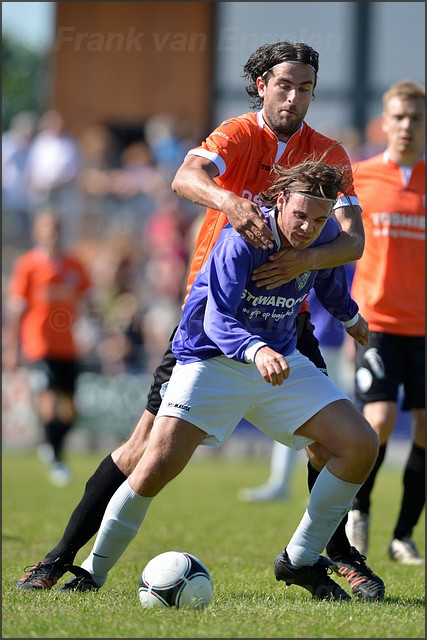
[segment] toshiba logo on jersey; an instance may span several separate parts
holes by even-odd
[[[371,218],[373,225],[372,233],[374,237],[406,238],[410,238],[424,241],[425,225],[425,220],[424,216],[395,213],[383,212],[381,213],[372,213]]]
[[[406,227],[409,227],[415,229],[425,229],[425,220],[424,216],[398,213],[381,212],[379,213],[372,213],[371,218],[374,226]]]

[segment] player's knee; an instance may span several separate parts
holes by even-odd
[[[172,472],[168,465],[157,464],[153,466],[148,462],[147,462],[142,469],[137,467],[132,473],[129,478],[129,484],[134,491],[140,495],[148,497],[152,497],[156,495],[174,478],[176,474]]]
[[[124,474],[129,477],[136,467],[145,450],[146,444],[139,441],[138,444],[132,444],[132,440],[129,440],[124,443],[112,453],[113,461]]]
[[[366,477],[371,470],[377,458],[379,449],[379,439],[377,434],[367,421],[362,419],[362,420],[354,434],[354,440],[352,449],[355,457],[357,458],[359,469],[366,472]]]

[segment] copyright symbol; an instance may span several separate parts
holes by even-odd
[[[49,321],[50,326],[57,332],[64,332],[70,329],[71,325],[72,327],[73,319],[71,313],[66,309],[57,309],[50,314]]]

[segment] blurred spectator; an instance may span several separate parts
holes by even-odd
[[[74,334],[75,321],[82,312],[82,304],[87,297],[90,286],[90,279],[84,267],[75,257],[63,252],[60,240],[60,217],[54,208],[45,208],[35,213],[33,232],[35,246],[20,257],[14,265],[11,278],[7,312],[5,347],[3,351],[3,366],[6,371],[13,371],[21,363],[30,368],[37,415],[44,429],[44,442],[38,449],[39,456],[49,467],[51,481],[61,487],[70,481],[70,472],[63,459],[66,436],[72,428],[76,417],[74,397],[79,367],[79,353]]]
[[[95,289],[95,298],[100,315],[104,317],[116,298],[122,293],[137,292],[142,283],[143,276],[142,267],[144,256],[144,251],[138,244],[137,239],[128,230],[115,227],[105,232],[92,261],[92,277]]]
[[[179,167],[182,163],[188,151],[196,146],[199,140],[203,138],[203,131],[199,130],[195,127],[194,122],[187,118],[180,118],[170,113],[161,113],[153,116],[148,119],[145,124],[144,131],[147,142],[151,149],[156,164],[163,175],[168,185],[171,183]],[[191,208],[188,200],[184,205],[194,211],[194,204]]]
[[[153,299],[160,296],[171,299],[180,305],[184,294],[184,280],[186,275],[189,257],[189,253],[186,238],[193,220],[181,206],[180,200],[172,191],[161,202],[158,208],[152,211],[143,229],[143,241],[147,250],[146,280],[151,292]]]
[[[103,127],[92,127],[81,136],[82,152],[82,168],[79,178],[79,183],[84,194],[86,206],[86,213],[96,231],[104,232],[119,224],[122,228],[126,228],[131,233],[140,236],[144,223],[151,212],[170,189],[162,173],[156,165],[149,145],[141,139],[134,141],[127,145],[117,155],[117,142],[109,130]]]
[[[35,135],[37,124],[37,117],[35,113],[23,111],[15,115],[11,122],[10,128],[2,136],[2,177],[3,243],[12,242],[17,248],[28,249],[31,243],[28,188],[27,187],[27,161],[31,143]]]
[[[151,149],[155,160],[164,173],[166,180],[171,181],[187,152],[194,144],[194,140],[187,145],[184,145],[178,134],[176,118],[171,114],[164,113],[155,115],[148,119],[144,128],[146,138]]]
[[[62,115],[56,111],[50,110],[43,114],[39,123],[39,131],[34,138],[29,151],[27,169],[30,203],[33,212],[42,206],[51,205],[57,210],[61,217],[63,239],[66,246],[71,247],[81,235],[82,197],[77,181],[81,161],[79,146],[76,140],[66,130]]]
[[[115,194],[121,197],[126,198],[134,196],[141,193],[157,198],[169,188],[157,169],[150,147],[144,141],[140,140],[127,145],[124,149],[121,155],[121,162],[122,164],[121,171],[112,172],[112,189]]]
[[[201,208],[177,197],[171,188],[167,178],[170,162],[180,164],[192,142],[184,123],[177,123],[173,117],[154,117],[149,127],[152,138],[156,142],[154,150],[142,136],[120,149],[120,141],[110,128],[101,124],[91,125],[76,139],[67,133],[62,116],[55,111],[49,111],[41,117],[38,133],[34,122],[31,136],[27,135],[25,168],[29,187],[28,214],[26,224],[29,248],[31,244],[31,217],[39,204],[50,203],[61,218],[61,240],[86,267],[93,281],[93,295],[98,315],[86,314],[76,322],[75,333],[81,348],[81,364],[84,369],[98,371],[109,376],[150,371],[165,350],[172,330],[180,318],[184,279],[187,272],[189,256],[193,250],[191,228]],[[9,265],[3,277],[7,289],[10,269],[17,256],[15,247],[7,258]],[[5,135],[4,162],[12,155],[12,135]],[[167,137],[167,131],[175,138],[169,151]],[[19,133],[25,118],[15,118]]]
[[[182,201],[171,190],[160,201],[157,207],[150,214],[142,231],[141,245],[144,249],[144,279],[145,295],[143,323],[146,363],[146,370],[151,372],[166,349],[172,331],[181,318],[181,308],[188,265],[189,256],[193,248],[191,231],[194,219],[186,209],[182,207]]]
[[[79,186],[82,191],[84,204],[84,229],[85,237],[98,237],[105,229],[106,223],[112,215],[110,211],[111,205],[108,200],[111,187],[110,182],[110,171],[116,168],[119,164],[118,147],[118,142],[113,134],[105,125],[94,125],[84,130],[79,139],[81,155],[81,167],[78,180]]]
[[[128,292],[119,294],[111,304],[104,317],[103,328],[103,334],[97,345],[96,349],[101,365],[101,372],[109,376],[125,373],[138,374],[146,370],[145,364],[143,316],[137,296],[133,293]]]
[[[94,296],[101,321],[101,334],[95,349],[95,355],[100,364],[101,372],[109,376],[124,372],[131,373],[139,373],[145,370],[145,360],[142,312],[145,303],[144,254],[143,247],[138,245],[133,234],[115,229],[108,234],[94,257],[92,268],[92,276],[94,284]]]
[[[116,216],[120,216],[121,222],[133,233],[140,235],[145,221],[152,210],[156,207],[157,203],[170,189],[163,175],[156,165],[150,148],[143,140],[138,140],[125,147],[121,154],[121,167],[109,173],[109,179],[111,194],[115,199]]]

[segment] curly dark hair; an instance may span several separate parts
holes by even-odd
[[[280,41],[275,43],[265,44],[260,47],[252,54],[243,68],[243,77],[248,79],[249,82],[246,87],[246,91],[250,97],[250,103],[251,107],[258,108],[262,107],[263,101],[258,94],[258,89],[256,83],[256,79],[272,69],[271,68],[283,62],[300,62],[312,66],[315,72],[314,88],[316,86],[319,63],[319,54],[313,48],[306,44],[301,42],[294,43],[287,41]]]
[[[346,189],[350,180],[341,166],[325,164],[322,160],[308,159],[296,165],[286,168],[276,164],[272,168],[272,172],[275,176],[271,186],[265,191],[259,194],[260,199],[264,205],[273,208],[276,204],[279,193],[284,192],[287,201],[290,194],[296,192],[331,200],[336,200],[340,192],[347,198]]]

